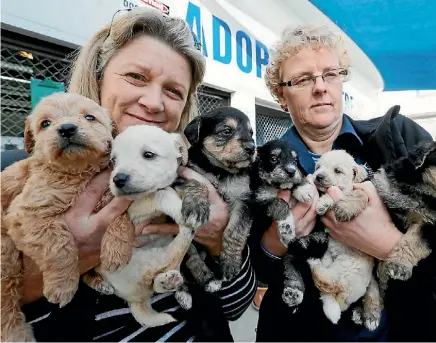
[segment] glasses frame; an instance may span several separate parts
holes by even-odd
[[[325,74],[326,74],[333,71],[339,71],[339,76],[342,82],[346,81],[347,76],[348,77],[349,73],[348,69],[344,68],[337,68],[326,71],[322,74],[309,76],[309,75],[304,76],[309,78],[310,78],[312,82],[312,87],[315,83],[317,78],[321,77],[325,83],[331,83],[326,81],[325,80]],[[285,86],[289,87],[293,86],[297,89],[304,89],[309,86],[311,84],[307,84],[309,85],[298,88],[295,84],[292,83],[298,78],[304,77],[302,76],[298,76],[293,78],[289,81],[284,81],[279,83],[278,85],[283,87]]]

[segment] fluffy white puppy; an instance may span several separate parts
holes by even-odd
[[[315,284],[320,291],[323,304],[323,309],[327,317],[335,324],[339,321],[342,312],[363,296],[363,310],[354,311],[354,322],[363,323],[368,329],[373,330],[377,328],[380,320],[382,304],[378,285],[372,273],[374,262],[374,258],[356,249],[330,238],[328,244],[327,251],[321,259],[312,259],[308,260]],[[318,161],[313,175],[315,184],[320,192],[324,193],[320,198],[317,204],[317,213],[323,215],[329,210],[333,211],[338,221],[346,222],[356,217],[368,204],[368,198],[365,192],[361,190],[353,190],[353,184],[363,182],[368,175],[366,169],[362,166],[357,164],[352,157],[345,150],[333,150],[323,155]],[[344,193],[344,198],[336,202],[326,193],[327,189],[332,186],[338,186]]]
[[[141,324],[148,327],[164,325],[175,320],[170,314],[156,312],[150,305],[151,295],[155,292],[167,292],[176,291],[176,297],[183,307],[190,307],[190,297],[188,292],[178,290],[184,281],[180,271],[180,264],[192,241],[196,229],[208,220],[208,216],[196,216],[194,211],[182,211],[184,198],[189,195],[187,191],[181,198],[176,190],[170,186],[176,181],[178,166],[187,162],[187,148],[180,134],[168,133],[156,126],[144,125],[137,125],[128,128],[117,136],[113,142],[111,155],[113,167],[110,182],[110,188],[113,194],[134,200],[128,210],[129,217],[134,224],[144,223],[165,214],[171,217],[180,227],[179,233],[174,237],[166,235],[151,235],[143,237],[145,244],[139,248],[133,248],[132,257],[128,265],[115,272],[111,272],[99,266],[94,270],[104,278],[100,284],[94,287],[106,293],[114,293],[127,301],[136,320]],[[198,183],[198,188],[201,192],[204,186]]]

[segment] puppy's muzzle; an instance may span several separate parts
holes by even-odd
[[[68,123],[60,125],[57,129],[57,132],[60,137],[65,138],[70,138],[77,134],[78,130],[78,129],[77,125],[69,123]]]
[[[295,166],[291,165],[288,165],[284,167],[284,169],[286,172],[290,177],[294,177],[296,173],[297,170]]]
[[[122,189],[128,182],[130,178],[131,177],[127,174],[123,173],[117,173],[113,178],[113,182],[117,188]]]

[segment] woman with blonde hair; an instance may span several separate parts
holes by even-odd
[[[355,120],[343,113],[343,84],[350,76],[350,60],[341,38],[326,27],[300,26],[286,28],[277,43],[271,50],[265,78],[266,84],[272,95],[285,111],[289,112],[293,124],[281,138],[298,152],[300,163],[311,178],[316,162],[322,154],[335,149],[343,149],[351,153],[357,162],[376,170],[383,164],[407,155],[409,149],[419,142],[432,139],[431,135],[415,122],[399,113],[399,106],[392,107],[384,116],[367,120]],[[436,317],[436,257],[434,252],[413,269],[413,275],[408,281],[390,280],[385,300],[385,308],[375,331],[370,331],[352,320],[353,305],[343,313],[337,325],[330,322],[324,314],[318,291],[314,285],[308,265],[303,257],[283,246],[278,238],[276,223],[264,225],[255,222],[250,239],[253,266],[259,279],[269,285],[260,307],[257,341],[356,341],[360,340],[385,341],[434,341]],[[330,211],[320,218],[316,213],[316,199],[311,203],[299,203],[292,210],[296,223],[297,238],[309,235],[317,224],[328,227],[331,237],[375,257],[382,261],[389,256],[403,236],[391,218],[370,181],[355,186],[368,194],[369,206],[353,220],[347,223],[339,223]],[[282,300],[283,280],[283,257],[288,253],[294,256],[294,264],[300,273],[306,289],[295,288],[295,296],[291,307]],[[331,187],[328,192],[334,200],[339,200],[343,193],[336,187]],[[289,202],[289,193],[284,193],[283,198]]]
[[[196,100],[196,91],[205,74],[205,59],[196,47],[190,27],[183,19],[167,16],[157,10],[141,7],[128,11],[121,11],[111,23],[95,33],[79,51],[73,63],[68,91],[81,94],[97,102],[107,109],[120,132],[132,125],[144,124],[157,125],[169,132],[182,132],[188,123],[197,115]],[[194,286],[190,291],[193,299],[192,310],[186,311],[180,307],[172,293],[160,294],[153,297],[152,302],[154,310],[171,313],[177,321],[161,327],[149,328],[141,326],[134,318],[125,302],[114,295],[102,295],[82,283],[72,302],[63,308],[48,303],[42,294],[42,281],[40,275],[26,275],[22,291],[26,320],[32,324],[37,341],[155,341],[232,340],[227,320],[236,320],[247,308],[254,295],[255,281],[249,258],[248,246],[245,248],[243,267],[240,274],[225,284],[221,290],[213,294]],[[109,222],[127,210],[130,202],[121,198],[115,198],[97,214],[93,210],[108,186],[109,170],[95,176],[75,204],[65,215],[65,220],[77,241],[80,253],[79,262],[82,273],[99,264],[101,238]],[[210,221],[203,227],[197,230],[195,241],[205,247],[208,253],[205,262],[213,264],[221,249],[221,237],[228,220],[227,206],[207,179],[187,168],[180,168],[180,175],[185,178],[194,178],[208,185],[210,191],[211,215]],[[151,224],[136,228],[137,235],[157,232],[167,234],[178,233],[177,224]],[[26,155],[14,151],[12,156],[2,155],[2,168]]]

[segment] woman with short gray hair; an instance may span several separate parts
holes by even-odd
[[[139,124],[156,125],[168,132],[182,132],[188,123],[197,115],[196,102],[196,92],[205,75],[205,59],[196,45],[189,25],[180,18],[167,16],[159,11],[144,7],[138,7],[129,11],[121,11],[111,23],[95,33],[79,51],[73,64],[68,91],[88,97],[107,109],[119,132],[130,126]],[[23,310],[27,322],[31,322],[36,341],[217,341],[232,341],[228,321],[238,319],[248,306],[254,296],[255,280],[249,257],[249,249],[245,246],[241,273],[224,284],[222,289],[212,294],[195,285],[189,288],[193,301],[191,310],[182,309],[172,293],[156,294],[151,301],[155,310],[170,313],[177,321],[160,327],[149,328],[141,326],[132,315],[126,303],[115,295],[103,295],[82,283],[72,301],[63,308],[47,302],[42,293],[42,279],[40,274],[30,275],[25,271],[34,270],[30,261],[24,257],[24,277],[22,291]],[[125,212],[130,204],[128,200],[116,197],[103,209],[94,214],[94,209],[107,187],[110,174],[108,170],[97,175],[79,196],[74,206],[67,211],[64,218],[75,238],[79,249],[79,265],[82,274],[99,264],[101,240],[109,222]],[[227,224],[229,213],[225,203],[209,183],[211,189],[209,198],[212,210],[209,223],[196,230],[195,243],[203,246],[206,253],[206,263],[214,270],[215,258],[220,255],[222,234]],[[135,228],[137,235],[152,233],[175,234],[179,231],[177,225],[171,223],[155,224]],[[187,179],[194,178],[206,184],[208,180],[188,168],[180,168],[179,175]],[[14,152],[10,163],[26,156],[18,156],[19,152]]]
[[[366,121],[353,119],[343,112],[343,84],[350,77],[350,61],[341,37],[325,27],[299,26],[286,28],[271,51],[265,78],[266,85],[283,110],[289,112],[293,124],[282,137],[298,152],[299,160],[310,181],[316,162],[322,154],[335,149],[344,149],[354,157],[357,163],[369,166],[372,170],[376,170],[383,164],[407,155],[407,151],[420,141],[432,139],[431,135],[415,122],[399,113],[399,106],[392,107],[384,116]],[[308,266],[304,258],[299,259],[296,253],[281,244],[277,234],[277,223],[272,223],[269,227],[255,222],[250,238],[253,265],[260,280],[268,284],[268,289],[261,303],[256,341],[354,341],[358,340],[435,341],[436,305],[436,257],[434,252],[413,269],[413,276],[407,281],[391,280],[386,294],[384,310],[376,330],[371,331],[353,322],[352,315],[355,304],[342,314],[338,323],[334,324],[326,317]],[[296,223],[297,238],[309,235],[316,226],[321,230],[328,226],[330,237],[383,261],[389,256],[403,236],[392,220],[371,182],[365,182],[354,186],[361,189],[368,195],[370,205],[353,220],[347,223],[338,222],[331,211],[320,217],[316,213],[317,198],[311,203],[298,203],[292,210]],[[303,298],[295,298],[293,306],[289,306],[282,301],[283,281],[283,269],[282,258],[288,253],[294,256],[294,264],[301,273],[305,286]],[[330,187],[329,194],[336,202],[344,194],[336,187]],[[290,194],[284,193],[282,197],[289,202]]]

